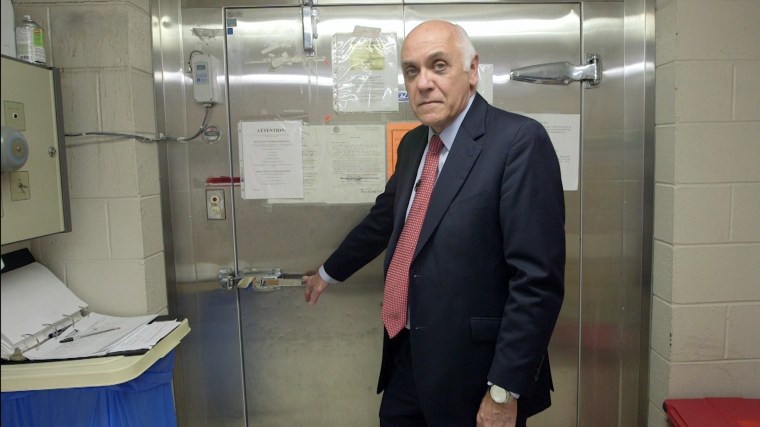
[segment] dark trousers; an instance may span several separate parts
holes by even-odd
[[[408,329],[404,329],[390,341],[392,364],[389,379],[383,393],[380,409],[380,427],[427,427],[418,399],[415,382],[413,376],[410,340],[410,333]]]
[[[379,414],[381,427],[428,427],[420,405],[416,386],[413,375],[413,368],[411,355],[410,334],[408,330],[404,329],[390,341],[392,364],[387,385],[383,393]],[[526,427],[526,420],[520,413],[515,427]],[[475,416],[470,424],[474,427],[476,423]],[[433,425],[429,427],[439,427]]]

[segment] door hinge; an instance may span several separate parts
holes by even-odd
[[[569,62],[559,62],[540,64],[523,67],[510,71],[510,80],[539,84],[560,85],[568,85],[574,81],[585,82],[586,88],[592,88],[597,87],[601,84],[602,72],[601,59],[599,55],[591,53],[585,55],[586,64],[582,65],[575,65]]]

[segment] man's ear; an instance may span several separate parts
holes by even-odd
[[[477,87],[478,82],[479,60],[479,56],[480,55],[476,54],[471,61],[469,72],[469,79],[470,87],[473,88]]]

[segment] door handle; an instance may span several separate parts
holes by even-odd
[[[280,290],[284,287],[302,287],[302,282],[301,278],[306,274],[302,273],[284,273],[278,268],[252,269],[241,269],[236,275],[233,269],[229,268],[221,268],[218,273],[218,281],[220,288],[227,290],[238,288],[241,289],[250,289],[263,292]]]
[[[304,51],[307,56],[314,56],[315,54],[314,39],[318,38],[317,29],[318,13],[316,9],[313,9],[314,4],[314,0],[302,0],[302,10],[301,10],[303,30],[303,47]]]
[[[567,62],[559,62],[540,64],[523,67],[510,71],[510,80],[539,84],[562,85],[568,85],[573,81],[585,82],[587,88],[598,87],[601,82],[601,58],[596,54],[585,54],[587,64],[581,65],[577,65]]]

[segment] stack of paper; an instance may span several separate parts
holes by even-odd
[[[70,359],[128,353],[135,351],[150,349],[158,340],[166,335],[180,324],[176,321],[148,323],[157,316],[153,315],[130,317],[122,317],[108,316],[96,313],[91,313],[56,337],[48,340],[37,347],[25,352],[24,356],[31,360]]]
[[[73,294],[55,275],[39,263],[34,263],[3,274],[0,287],[2,307],[2,358],[14,360],[20,359],[41,360],[68,359],[100,356],[149,349],[181,323],[176,321],[150,323],[157,315],[118,317],[89,312],[86,303]]]

